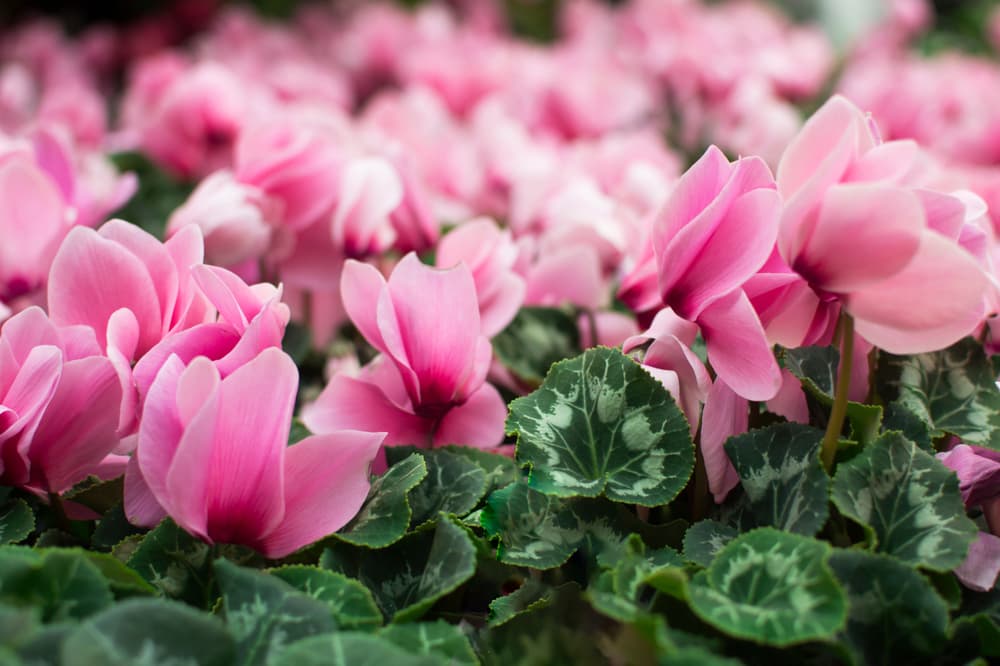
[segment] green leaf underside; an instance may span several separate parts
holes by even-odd
[[[381,625],[383,617],[370,591],[362,584],[341,574],[311,566],[291,565],[269,570],[270,574],[282,580],[301,592],[326,604],[340,629],[372,629]]]
[[[948,608],[929,582],[912,568],[892,557],[858,551],[836,550],[828,561],[847,593],[849,602],[848,622],[843,637],[860,664],[882,664],[915,663],[919,656],[934,653],[945,643],[948,620]]]
[[[703,620],[729,635],[775,646],[784,646],[829,637],[844,626],[847,606],[846,598],[826,562],[831,550],[827,544],[810,538],[767,528],[761,528],[737,537],[720,551],[708,569],[695,575],[690,584],[691,609]]]
[[[123,602],[92,618],[71,632],[63,643],[61,664],[65,666],[89,666],[95,664],[106,666],[179,666],[183,665],[214,666],[228,666],[234,663],[235,647],[231,636],[217,619],[179,603],[161,599],[138,599]]]
[[[368,634],[352,632],[337,632],[308,638],[297,642],[279,653],[271,662],[270,666],[441,666],[444,662],[436,656],[418,655],[412,654],[390,642]]]
[[[85,618],[102,610],[112,604],[113,598],[108,582],[83,551],[68,549],[34,550],[22,547],[8,546],[0,548],[0,601],[19,606],[32,606],[38,609],[42,620],[50,622]]]
[[[832,500],[841,512],[867,528],[876,540],[877,550],[894,556],[905,562],[938,571],[948,571],[963,562],[970,545],[978,533],[976,526],[966,515],[955,474],[931,455],[921,450],[896,431],[883,435],[856,457],[840,466],[834,478]]]
[[[533,578],[529,578],[516,590],[511,593],[493,600],[489,605],[489,626],[500,626],[522,614],[531,612],[545,607],[552,603],[558,590]]]
[[[475,547],[465,529],[443,516],[433,529],[428,528],[409,534],[389,547],[374,551],[345,544],[334,544],[325,550],[321,559],[322,566],[357,579],[370,590],[383,613],[395,622],[416,620],[432,607],[437,600],[453,591],[473,576],[476,566],[476,554]]]
[[[823,437],[823,431],[797,423],[783,423],[730,438],[725,445],[725,449],[737,472],[750,504],[750,510],[757,525],[774,527],[791,532],[812,536],[821,529],[828,516],[829,492],[830,479],[823,468],[819,455]]]
[[[188,534],[168,518],[143,537],[127,562],[128,566],[165,596],[181,600],[196,606],[205,604],[212,576],[209,545]]]
[[[468,640],[459,627],[439,620],[433,623],[421,623],[399,624],[388,626],[379,633],[379,637],[405,650],[408,654],[437,657],[446,663],[456,666],[477,666],[479,662]]]
[[[35,517],[31,509],[23,499],[16,498],[0,505],[0,545],[16,543],[26,539],[35,527]]]
[[[411,525],[418,525],[433,519],[441,512],[465,517],[476,506],[486,490],[487,483],[485,470],[471,459],[446,450],[430,450],[418,453],[424,458],[427,470],[425,478],[409,492],[408,497],[412,512]],[[386,452],[388,461],[391,466],[405,455],[416,451],[411,447],[389,447]]]
[[[427,467],[421,454],[413,454],[392,466],[380,477],[373,482],[367,499],[359,512],[349,524],[334,536],[339,539],[355,545],[361,545],[373,548],[382,548],[399,540],[405,533],[411,519],[412,511],[407,494],[424,479],[427,473]]]
[[[499,361],[521,379],[535,385],[541,382],[553,363],[572,357],[580,353],[579,331],[573,317],[563,310],[538,307],[523,307],[508,326],[492,339],[493,347]]]
[[[734,528],[714,520],[703,520],[690,526],[684,536],[683,547],[683,552],[686,559],[703,567],[708,567],[722,548],[740,533]]]
[[[685,417],[665,388],[631,359],[611,348],[594,348],[575,358],[554,365],[540,388],[530,395],[512,402],[506,428],[509,434],[517,434],[517,460],[521,465],[531,465],[530,483],[532,487],[547,494],[565,497],[595,497],[604,494],[611,500],[651,506],[669,503],[687,483],[694,465],[694,451]]]
[[[960,437],[964,442],[1000,450],[1000,391],[995,384],[996,378],[991,362],[986,356],[980,343],[971,338],[966,338],[946,350],[910,356],[895,356],[882,353],[878,375],[880,392],[886,400],[898,399],[901,404],[931,426],[934,439],[949,433]]]
[[[278,578],[257,570],[242,568],[221,558],[214,565],[222,596],[226,624],[237,643],[237,663],[246,666],[261,666],[267,663],[269,657],[295,641],[310,636],[330,632],[337,628],[328,605],[300,591]]]

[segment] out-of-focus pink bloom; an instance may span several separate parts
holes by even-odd
[[[403,184],[390,163],[380,158],[362,158],[349,163],[342,172],[339,187],[339,196],[332,215],[331,231],[334,244],[340,248],[345,256],[358,258],[382,253],[392,245],[396,236],[395,228],[390,219],[390,215],[403,201]]]
[[[440,231],[438,222],[430,206],[427,189],[417,178],[412,168],[397,166],[397,171],[403,183],[403,199],[390,214],[390,220],[396,232],[395,247],[402,252],[421,251],[434,246],[438,239]]]
[[[988,591],[992,589],[1000,572],[1000,539],[996,536],[1000,530],[1000,453],[980,447],[958,444],[948,451],[937,454],[938,460],[957,473],[963,500],[967,507],[981,506],[991,533],[980,532],[979,539],[973,544],[965,561],[954,571],[966,586],[979,591]]]
[[[197,287],[190,269],[203,261],[203,242],[198,228],[189,226],[184,228],[164,243],[134,225],[121,220],[112,220],[96,231],[88,228],[74,227],[55,255],[49,278],[48,300],[51,319],[58,325],[84,324],[95,330],[100,346],[118,349],[127,360],[137,359],[168,334],[205,322],[211,313],[210,303]]]
[[[590,313],[581,313],[577,319],[581,348],[586,349],[596,346],[622,347],[630,338],[639,334],[639,328],[634,317],[624,313],[609,310]],[[596,341],[594,334],[596,328]]]
[[[68,131],[76,142],[91,149],[98,149],[103,143],[107,127],[107,104],[105,98],[87,82],[76,80],[68,80],[47,89],[42,96],[37,111],[37,120],[45,124],[59,126]]]
[[[628,353],[649,342],[642,359],[642,366],[665,386],[684,412],[692,431],[697,431],[701,417],[701,406],[705,401],[712,383],[704,364],[691,349],[698,332],[696,325],[679,317],[668,307],[657,314],[650,328],[641,334],[632,336],[624,342],[623,352]]]
[[[232,165],[234,145],[247,118],[249,97],[245,94],[245,85],[227,69],[216,63],[202,63],[191,68],[171,82],[141,126],[141,146],[154,159],[184,178],[194,178]]]
[[[252,126],[242,133],[236,146],[235,171],[237,180],[255,187],[281,203],[281,224],[298,231],[329,214],[337,198],[342,158],[332,131],[303,120],[293,119],[271,121],[259,126]]]
[[[438,268],[448,269],[463,261],[472,273],[478,299],[482,332],[488,339],[500,332],[514,318],[524,299],[525,281],[512,271],[518,255],[518,249],[507,230],[501,231],[491,219],[477,218],[461,225],[446,235],[439,243],[435,261]]]
[[[281,558],[341,528],[358,512],[369,490],[368,472],[384,434],[347,431],[309,437],[289,448],[288,438],[298,382],[297,370],[291,359],[278,349],[267,349],[224,379],[212,362],[198,357],[187,366],[172,356],[156,376],[143,410],[137,448],[126,474],[126,514],[136,524],[151,525],[167,514],[188,532],[210,543],[236,543],[251,546],[271,558]]]
[[[940,232],[945,219],[939,216],[941,193],[924,194],[905,184],[919,154],[919,148],[908,142],[879,143],[862,111],[840,96],[832,98],[810,119],[783,156],[777,175],[778,188],[785,200],[778,243],[782,258],[817,292],[816,302],[832,294],[855,319],[858,333],[877,346],[897,354],[925,352],[946,347],[972,331],[983,318],[987,279],[973,257],[952,238]]]
[[[782,153],[802,125],[801,117],[793,105],[777,96],[766,82],[756,79],[743,80],[719,103],[710,107],[710,133],[714,141],[734,154],[759,156],[772,167],[777,165]]]
[[[464,263],[444,271],[422,265],[412,252],[397,265],[387,283],[373,266],[349,260],[344,267],[342,293],[346,310],[361,333],[382,355],[363,369],[358,379],[340,375],[334,377],[319,398],[303,411],[303,420],[313,432],[329,432],[344,428],[372,431],[375,427],[387,430],[386,445],[411,444],[420,446],[454,444],[493,448],[502,441],[506,407],[497,390],[484,381],[493,355],[489,342],[480,329],[479,309],[473,276]]]
[[[224,170],[210,175],[198,185],[185,203],[171,214],[167,227],[167,235],[172,236],[185,226],[192,225],[200,227],[205,240],[205,259],[210,263],[236,270],[257,262],[268,249],[271,238],[272,229],[269,223],[273,216],[273,206],[261,191],[250,185],[238,182],[230,171]]]
[[[44,289],[48,273],[57,249],[71,226],[60,192],[50,178],[24,156],[15,155],[6,159],[0,157],[0,201],[4,202],[0,215],[0,238],[5,239],[0,245],[0,302],[15,310],[34,303],[44,303]]]
[[[434,91],[447,105],[451,112],[458,116],[464,116],[482,99],[491,92],[501,87],[509,75],[507,59],[502,45],[481,35],[463,33],[450,38],[427,44],[410,51],[400,64],[400,75],[404,82],[421,84]],[[462,57],[456,58],[455,53],[461,53]]]
[[[117,431],[122,390],[111,362],[103,355],[92,330],[82,326],[56,328],[40,308],[32,307],[10,318],[0,330],[0,483],[27,488],[40,493],[61,493],[92,474],[107,478],[123,471],[125,459],[109,455],[118,444]]]

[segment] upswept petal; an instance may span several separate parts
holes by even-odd
[[[497,390],[491,384],[485,383],[470,396],[466,402],[449,410],[441,420],[434,434],[434,446],[454,444],[484,449],[494,449],[502,443],[504,435],[504,425],[507,414],[506,404]]]
[[[372,306],[379,301],[380,295],[386,288],[386,282],[381,273],[372,265],[354,260],[349,258],[344,264],[341,280],[340,289],[345,311],[359,331],[372,346],[386,354],[386,348],[382,336],[377,316],[377,308]]]
[[[721,379],[736,393],[749,400],[763,401],[772,398],[782,385],[780,370],[760,322],[747,297],[740,289],[714,302],[705,309],[697,322],[705,339],[709,361]]]
[[[283,557],[336,531],[349,522],[361,508],[370,489],[369,472],[372,463],[386,434],[354,431],[347,430],[329,434],[311,436],[288,448],[285,455],[285,514],[283,520],[259,542],[264,556],[275,559]]]

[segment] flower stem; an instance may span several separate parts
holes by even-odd
[[[696,437],[695,446],[696,459],[695,461],[693,494],[692,499],[692,523],[703,519],[707,514],[709,506],[709,492],[707,474],[703,456],[701,450],[700,437]]]
[[[839,329],[841,341],[840,364],[835,391],[834,401],[828,425],[823,439],[821,456],[824,466],[828,472],[832,469],[843,424],[846,416],[853,358],[854,326],[853,319],[846,313],[842,311]]]

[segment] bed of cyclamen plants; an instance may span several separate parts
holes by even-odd
[[[183,40],[181,14],[162,13],[135,25],[92,27],[70,36],[46,20],[0,30],[0,664],[92,665],[527,664],[986,664],[1000,658],[1000,364],[1000,67],[983,32],[977,56],[950,50],[923,1],[889,1],[881,20],[846,46],[764,4],[654,0],[562,2],[553,42],[530,41],[510,30],[501,3],[472,0],[447,4],[308,6],[282,23],[206,3],[202,26]]]

